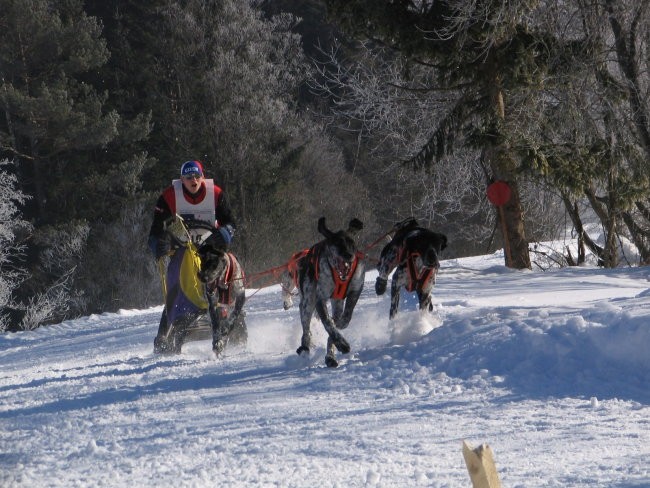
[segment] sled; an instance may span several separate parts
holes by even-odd
[[[165,348],[179,353],[183,343],[207,340],[212,338],[211,320],[207,309],[208,305],[203,292],[203,285],[199,283],[196,277],[199,267],[196,255],[196,246],[192,241],[188,231],[192,222],[185,222],[181,216],[177,215],[166,227],[166,231],[171,237],[177,248],[170,261],[170,257],[160,258],[159,263],[165,308],[159,329],[159,336],[161,330],[167,329],[167,334],[163,342]],[[176,339],[172,337],[175,332],[170,325],[185,316],[191,322],[183,327],[181,343],[176,347]],[[190,319],[195,314],[196,318]],[[164,327],[162,322],[167,323]]]
[[[200,316],[191,324],[186,329],[186,335],[184,339],[184,343],[198,341],[211,340],[212,336],[211,321],[208,312]]]
[[[174,241],[176,250],[165,259],[168,264],[160,263],[162,286],[165,298],[165,306],[157,335],[154,341],[154,353],[168,353],[177,354],[181,352],[182,345],[188,342],[211,340],[215,341],[215,332],[224,328],[220,321],[227,320],[226,311],[231,312],[230,293],[232,284],[230,280],[231,272],[225,271],[233,269],[229,264],[221,269],[228,278],[224,283],[224,277],[215,278],[214,287],[218,292],[207,289],[200,276],[203,272],[201,263],[205,256],[199,256],[199,245],[207,246],[205,239],[193,240],[188,230],[195,228],[203,228],[213,233],[215,227],[200,221],[185,221],[179,215],[165,228]],[[217,256],[237,259],[230,253],[222,255],[217,252]],[[245,323],[243,317],[236,323],[245,330]],[[210,313],[215,311],[218,305],[219,313]],[[243,302],[239,306],[238,317]],[[247,334],[242,334],[244,341]]]

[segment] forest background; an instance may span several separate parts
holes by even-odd
[[[28,329],[82,315],[158,305],[162,300],[159,273],[146,244],[155,199],[187,159],[201,159],[207,172],[226,192],[237,222],[234,247],[249,275],[285,263],[291,254],[316,242],[316,219],[325,215],[332,228],[344,227],[352,216],[364,221],[366,244],[389,232],[395,222],[410,216],[449,237],[448,257],[468,256],[506,245],[506,266],[532,268],[541,239],[577,239],[581,253],[553,256],[558,265],[581,265],[587,247],[605,267],[646,264],[650,261],[650,0],[489,1],[276,0],[256,1],[230,0],[0,0],[0,275],[0,330]],[[498,211],[486,200],[486,188],[495,181],[507,181],[512,197]],[[595,242],[585,224],[598,225],[605,239]]]

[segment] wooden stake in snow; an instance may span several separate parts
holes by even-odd
[[[483,444],[474,450],[468,445],[466,441],[463,441],[463,454],[465,461],[472,483],[473,488],[502,488],[499,480],[494,461],[494,457],[491,449],[488,444]]]

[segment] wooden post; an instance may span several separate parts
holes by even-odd
[[[499,480],[494,461],[494,457],[491,449],[487,444],[483,444],[474,450],[468,445],[466,441],[463,441],[463,454],[465,461],[472,483],[473,488],[502,488]]]

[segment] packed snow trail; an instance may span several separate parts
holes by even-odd
[[[409,301],[392,324],[388,320],[389,297],[375,297],[371,272],[349,328],[343,332],[353,349],[336,370],[324,367],[325,332],[316,318],[312,326],[315,348],[307,360],[294,354],[300,339],[298,308],[283,311],[278,287],[270,287],[252,295],[246,307],[250,338],[246,348],[227,349],[223,360],[214,359],[208,340],[186,344],[180,356],[154,356],[151,348],[162,308],[90,316],[22,333],[0,335],[0,487],[136,486],[323,487],[467,487],[470,483],[461,452],[462,442],[491,444],[503,487],[650,487],[647,459],[650,452],[650,298],[647,268],[608,270],[577,268],[545,272],[511,271],[502,266],[502,255],[443,261],[434,293],[435,313],[422,316]]]

